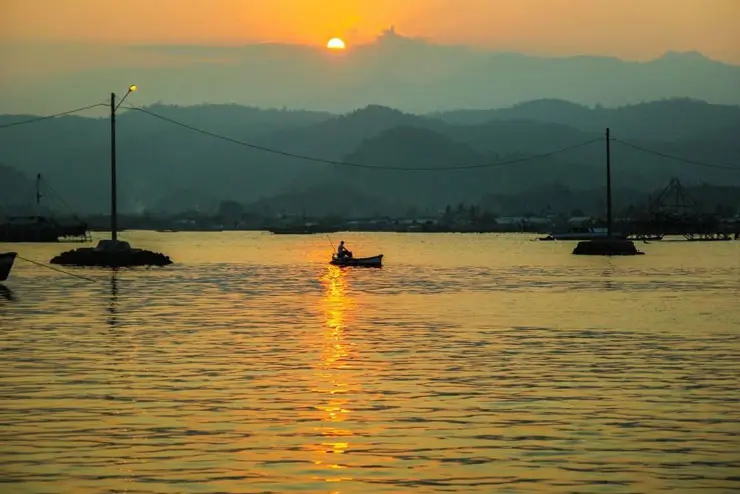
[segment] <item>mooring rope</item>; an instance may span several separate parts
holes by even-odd
[[[98,280],[96,280],[79,275],[72,273],[41,263],[25,258],[19,255],[16,256],[16,257],[30,263],[62,273],[71,276],[95,283]]]

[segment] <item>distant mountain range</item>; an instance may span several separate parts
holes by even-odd
[[[209,103],[233,103],[271,108],[300,108],[344,112],[373,103],[415,113],[425,113],[466,108],[478,109],[506,107],[538,98],[562,99],[580,104],[609,106],[633,104],[669,98],[693,98],[719,104],[740,104],[740,67],[712,60],[697,52],[669,52],[654,61],[634,62],[599,56],[544,57],[495,52],[463,46],[436,45],[387,30],[373,43],[353,47],[345,52],[330,52],[324,48],[277,44],[265,44],[229,47],[209,46],[136,46],[123,49],[125,57],[116,51],[107,59],[105,67],[14,83],[13,74],[8,74],[0,88],[0,111],[17,110],[19,102],[40,105],[62,100],[81,106],[91,100],[102,99],[111,92],[135,82],[142,89],[135,97],[136,104],[149,105],[159,102],[182,105]],[[118,66],[112,65],[119,57],[127,61]]]
[[[134,110],[120,113],[118,120],[119,209],[127,212],[214,209],[222,199],[236,200],[258,211],[356,215],[405,211],[411,208],[439,208],[445,205],[517,194],[541,195],[539,191],[566,186],[575,190],[598,190],[604,187],[605,127],[610,127],[613,137],[653,153],[612,142],[612,160],[615,188],[646,193],[664,185],[675,175],[688,184],[740,185],[740,172],[701,166],[661,157],[660,153],[691,161],[740,168],[740,107],[686,99],[663,100],[614,108],[590,107],[562,100],[542,99],[494,110],[458,110],[415,115],[375,104],[341,115],[322,112],[261,109],[236,105],[150,106],[146,110],[169,119],[250,144],[331,161],[345,161],[357,167],[297,159],[217,139]],[[28,190],[27,202],[33,201],[31,179],[39,171],[75,212],[106,212],[109,204],[109,120],[69,116],[0,129],[0,183],[0,191],[6,202],[20,203],[19,191]],[[514,160],[508,165],[465,170],[433,170],[439,168],[483,165]],[[530,160],[534,156],[591,141],[596,141],[570,151]],[[15,115],[0,115],[0,126],[31,117]],[[376,167],[431,168],[426,171],[381,170]],[[22,185],[19,172],[24,174],[28,183]]]

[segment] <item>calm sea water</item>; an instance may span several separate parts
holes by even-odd
[[[740,483],[740,242],[697,243],[667,242],[640,245],[646,256],[610,259],[570,256],[573,243],[537,242],[519,235],[342,234],[355,255],[386,254],[383,270],[337,269],[326,264],[332,248],[327,236],[276,236],[260,233],[172,233],[132,232],[122,235],[136,246],[163,251],[178,263],[168,268],[132,271],[74,270],[96,281],[82,281],[19,260],[0,297],[0,491],[11,493],[213,493],[304,492],[343,493],[405,492],[578,493],[738,492]],[[44,263],[70,245],[0,245]]]

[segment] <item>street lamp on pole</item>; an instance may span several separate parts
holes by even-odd
[[[117,242],[117,232],[118,228],[117,223],[117,183],[116,160],[116,111],[130,94],[138,89],[136,85],[130,85],[124,97],[116,105],[116,97],[115,93],[111,93],[110,102],[110,107],[111,111],[110,116],[111,138],[111,227],[111,238],[113,243]]]
[[[115,268],[141,266],[164,266],[172,264],[172,260],[166,255],[144,249],[133,249],[126,241],[118,241],[117,206],[116,155],[116,111],[130,94],[137,90],[136,85],[130,85],[124,97],[116,103],[116,94],[111,92],[110,99],[111,162],[111,240],[100,240],[95,248],[85,247],[65,252],[53,258],[49,263],[63,265],[109,267]]]

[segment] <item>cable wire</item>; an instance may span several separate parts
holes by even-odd
[[[72,214],[72,217],[78,221],[82,222],[82,221],[77,214],[58,192],[47,182],[45,180],[44,183],[48,189],[52,192],[61,203],[68,211],[68,212]]]
[[[446,167],[417,167],[413,168],[378,165],[372,165],[327,159],[298,154],[266,147],[250,143],[218,134],[163,116],[140,107],[129,106],[124,108],[138,111],[189,130],[221,140],[268,153],[309,161],[349,167],[379,170],[412,171],[448,171],[477,169],[497,167],[526,162],[549,157],[582,147],[602,140],[602,138],[597,138],[538,155],[491,163]]]
[[[652,150],[636,145],[614,138],[610,139],[618,143],[633,149],[657,156],[691,165],[740,172],[740,167],[735,167],[727,165],[722,165],[709,163],[683,158]]]
[[[71,110],[51,115],[24,120],[0,125],[0,129],[6,128],[43,121],[63,116],[81,112],[87,110],[98,107],[103,106],[109,106],[100,102],[96,104],[84,107]]]

